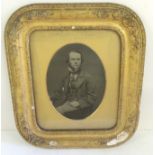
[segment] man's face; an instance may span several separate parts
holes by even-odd
[[[70,66],[75,70],[73,71],[78,71],[81,65],[81,55],[78,53],[73,51],[69,53],[69,62]]]

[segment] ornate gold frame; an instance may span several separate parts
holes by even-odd
[[[11,89],[13,101],[14,112],[16,121],[16,125],[21,135],[29,142],[34,145],[51,148],[87,147],[109,147],[121,144],[130,138],[135,131],[138,123],[140,97],[142,86],[143,69],[145,50],[145,35],[144,28],[140,19],[133,11],[126,7],[121,5],[108,3],[104,3],[102,4],[35,4],[23,7],[15,12],[10,18],[6,26],[5,33],[6,48],[9,74],[11,85]],[[49,131],[45,131],[38,127],[35,117],[35,110],[33,91],[33,87],[31,71],[30,58],[28,47],[29,36],[35,29],[54,29],[63,30],[74,29],[78,30],[97,29],[97,30],[104,29],[111,29],[119,33],[122,43],[121,68],[121,75],[119,103],[119,109],[118,122],[116,126],[109,130],[79,130],[61,131],[57,130]],[[71,21],[70,23],[64,22],[64,26],[53,25],[50,21],[53,19],[67,21]],[[86,20],[82,25],[78,23],[80,19]],[[77,23],[71,24],[76,19]]]

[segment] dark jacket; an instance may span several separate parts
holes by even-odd
[[[96,102],[96,96],[94,84],[92,77],[92,76],[87,73],[83,71],[81,71],[77,74],[77,78],[73,80],[71,80],[71,76],[69,73],[63,81],[61,86],[59,90],[54,93],[51,98],[52,98],[52,100],[55,105],[59,105],[64,103],[68,101],[78,101],[80,104],[79,108],[81,109],[86,108],[91,106],[92,107]]]

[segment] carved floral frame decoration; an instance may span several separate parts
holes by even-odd
[[[136,129],[138,122],[140,97],[142,86],[143,69],[145,50],[145,35],[144,28],[140,19],[131,9],[121,5],[109,3],[103,3],[101,4],[35,4],[23,7],[15,12],[10,18],[6,26],[5,35],[6,47],[9,75],[11,84],[11,88],[14,110],[16,125],[21,135],[29,142],[34,145],[51,148],[86,147],[109,147],[121,144],[132,136]],[[28,48],[29,36],[35,29],[71,30],[70,29],[80,30],[95,29],[99,30],[102,29],[111,29],[116,31],[120,35],[122,43],[121,66],[121,71],[119,103],[119,110],[120,110],[116,127],[110,130],[84,130],[58,131],[60,130],[52,131],[44,131],[37,126],[35,115],[35,107],[33,93],[33,85],[31,71],[30,56]],[[57,20],[63,20],[64,24],[63,26],[54,26],[51,21],[56,19]],[[68,23],[66,22],[74,20],[85,20],[83,25],[76,23],[72,26],[72,22]],[[97,20],[101,24],[94,24]]]

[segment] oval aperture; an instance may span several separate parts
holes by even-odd
[[[47,88],[48,92],[51,102],[58,112],[64,116],[71,119],[83,119],[87,117],[93,113],[101,103],[104,95],[106,82],[105,79],[105,74],[104,67],[96,52],[86,45],[77,43],[68,44],[62,47],[58,50],[52,58],[49,64],[47,72]]]

